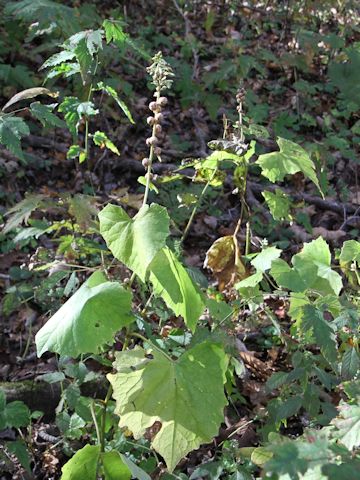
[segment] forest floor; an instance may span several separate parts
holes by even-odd
[[[130,2],[125,11],[130,36],[139,37],[145,47],[153,52],[162,49],[167,57],[173,57],[176,80],[165,111],[162,163],[154,164],[154,172],[161,177],[173,172],[185,158],[205,157],[211,152],[206,143],[223,136],[223,116],[236,120],[236,92],[240,85],[246,90],[244,108],[247,121],[267,128],[271,137],[258,140],[264,152],[276,150],[275,136],[288,138],[316,151],[318,172],[325,194],[324,200],[300,173],[285,181],[281,187],[293,200],[294,222],[274,222],[262,201],[263,181],[255,170],[250,173],[246,187],[246,200],[251,210],[252,244],[254,249],[265,240],[284,249],[289,258],[300,250],[303,244],[320,235],[336,250],[346,240],[357,238],[360,226],[359,154],[359,113],[342,107],[350,98],[338,93],[329,73],[328,63],[337,50],[348,47],[360,40],[359,33],[346,18],[312,21],[310,12],[306,25],[301,25],[301,15],[295,11],[288,13],[259,7],[243,8],[237,13],[221,12],[222,2],[213,2],[210,10],[196,2],[196,8],[184,16],[177,2],[156,2],[152,13],[144,1]],[[8,464],[0,479],[57,479],[67,457],[53,413],[61,395],[58,383],[44,385],[40,377],[58,370],[57,356],[48,353],[38,359],[34,341],[35,334],[67,296],[66,288],[71,291],[85,279],[100,256],[91,250],[100,237],[91,232],[98,210],[108,202],[117,202],[133,215],[140,206],[144,188],[136,180],[144,171],[140,160],[148,154],[145,139],[150,133],[146,121],[151,94],[147,89],[145,63],[130,55],[129,65],[112,59],[111,76],[118,75],[135,121],[133,126],[99,96],[96,101],[105,108],[92,121],[91,130],[104,130],[121,151],[119,157],[108,150],[91,148],[88,161],[83,163],[67,158],[67,150],[73,142],[68,129],[46,130],[32,123],[31,135],[23,138],[24,163],[4,148],[0,148],[0,221],[8,221],[7,211],[30,194],[39,196],[40,208],[32,212],[20,211],[21,222],[7,234],[0,233],[0,288],[2,300],[0,343],[0,386],[10,393],[10,398],[24,400],[31,409],[45,412],[23,436],[32,447],[33,468],[31,477],[17,462]],[[241,385],[236,418],[227,417],[215,441],[188,455],[179,468],[188,475],[205,459],[211,460],[218,446],[230,437],[241,447],[257,446],[256,419],[268,400],[265,384],[272,372],[284,370],[287,363],[284,347],[273,334],[273,326],[266,315],[253,316],[250,311],[243,311],[234,332],[244,349],[239,353],[250,375]],[[187,265],[200,271],[213,291],[226,299],[233,295],[232,289],[218,292],[218,283],[209,270],[203,268],[206,252],[218,237],[234,234],[242,208],[233,175],[226,171],[222,186],[210,188],[201,205],[183,245],[183,257]],[[186,178],[170,184],[159,184],[160,194],[151,193],[152,199],[168,208],[173,222],[174,239],[180,237],[191,211],[191,203],[186,207],[185,195],[197,195],[202,187],[191,181],[191,167]],[[41,40],[37,37],[11,54],[11,65],[21,63],[34,73],[34,83],[42,84],[38,68],[55,49],[40,51]],[[266,305],[280,322],[290,325],[288,304],[269,295]],[[294,437],[302,431],[307,419],[291,418],[282,432]],[[20,237],[29,225],[36,229],[45,224],[53,227],[52,233]],[[86,360],[86,367],[97,374],[111,371],[96,358]],[[2,87],[1,104],[5,103],[19,88],[17,84]],[[162,326],[162,307],[158,304],[151,314],[151,323]],[[104,389],[100,379],[90,384],[90,395],[101,395]],[[0,441],[13,440],[18,434],[13,428],[0,432]],[[125,280],[131,274],[119,264],[112,273]],[[238,233],[240,244],[245,244],[245,223]],[[71,89],[64,79],[58,83],[63,94]],[[152,479],[164,474],[161,466],[151,472]],[[344,38],[344,46],[333,46],[336,36]],[[173,327],[182,327],[181,321],[175,317],[170,321]],[[139,288],[136,293],[139,306],[143,301],[143,292]],[[80,124],[79,139],[85,135],[85,126]],[[33,47],[38,49],[36,55],[25,56]],[[76,271],[76,280],[69,281],[70,271]],[[80,444],[85,439],[78,437],[70,441]],[[19,394],[15,387],[18,383],[25,389]],[[142,25],[143,31],[140,36],[135,25]],[[51,263],[50,270],[38,268]]]

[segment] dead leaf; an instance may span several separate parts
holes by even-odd
[[[204,264],[204,268],[209,268],[217,279],[219,291],[223,291],[227,288],[231,288],[235,283],[247,277],[248,273],[241,258],[239,245],[237,240],[234,236],[230,235],[229,236],[221,237],[216,240],[207,252]]]
[[[47,95],[51,97],[55,98],[58,96],[58,92],[55,93],[50,91],[49,89],[42,87],[34,87],[36,88],[32,88],[24,90],[14,95],[5,105],[2,110],[4,111],[9,107],[14,104],[22,100],[27,99],[33,98],[40,95]]]

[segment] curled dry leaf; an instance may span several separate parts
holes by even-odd
[[[34,88],[30,88],[22,91],[14,95],[5,105],[2,109],[4,111],[12,105],[22,100],[29,99],[33,98],[40,95],[46,95],[55,98],[58,96],[58,92],[52,92],[48,89],[43,87],[36,87]]]
[[[249,274],[246,269],[240,255],[240,250],[237,239],[234,236],[230,235],[228,236],[220,237],[215,241],[207,252],[204,264],[204,267],[210,269],[218,281],[218,287],[220,291],[230,288],[236,283],[246,278]]]

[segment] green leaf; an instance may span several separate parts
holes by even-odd
[[[6,214],[10,216],[5,225],[2,231],[5,234],[17,227],[24,222],[27,223],[32,212],[41,206],[45,196],[41,194],[29,194],[22,200],[11,208]]]
[[[305,305],[303,308],[303,315],[301,321],[301,329],[306,332],[312,331],[316,341],[323,355],[328,362],[334,364],[337,359],[337,344],[336,335],[332,324],[325,320],[323,312],[317,309],[312,305]]]
[[[256,268],[257,272],[261,272],[264,273],[265,271],[270,269],[273,261],[279,258],[281,254],[281,250],[275,247],[266,247],[259,253],[256,256],[250,263]]]
[[[59,65],[70,60],[73,60],[75,57],[75,53],[72,51],[66,50],[64,50],[60,52],[53,55],[46,60],[40,68],[39,70]]]
[[[114,144],[107,136],[104,132],[98,131],[96,131],[93,136],[93,141],[96,145],[101,147],[99,148],[103,148],[105,147],[117,155],[121,155],[118,149]]]
[[[355,347],[349,347],[345,352],[342,359],[341,366],[341,375],[343,379],[348,380],[352,379],[360,373],[360,357],[358,352]]]
[[[308,468],[308,464],[306,460],[300,458],[299,451],[295,443],[289,443],[284,443],[280,445],[274,445],[272,448],[274,454],[272,459],[271,459],[266,463],[265,468],[266,472],[279,474],[273,478],[297,480],[300,480],[299,474],[304,474]]]
[[[270,273],[280,287],[289,289],[294,292],[302,292],[306,290],[307,286],[305,282],[301,277],[298,271],[290,267],[285,261],[281,259],[276,259],[272,264],[271,268]]]
[[[62,475],[61,480],[96,480],[97,476],[97,466],[99,461],[100,455],[100,446],[87,445],[76,452],[74,456],[62,467]]]
[[[2,144],[11,152],[17,157],[25,163],[25,158],[21,146],[21,141],[22,137],[29,135],[30,131],[27,125],[22,118],[10,116],[0,116],[0,143]]]
[[[276,189],[274,193],[267,191],[262,192],[263,197],[264,197],[272,216],[276,220],[281,221],[285,220],[290,221],[292,220],[292,216],[290,214],[291,202],[288,196],[279,189]]]
[[[349,240],[344,242],[341,250],[340,257],[339,256],[340,263],[345,264],[350,263],[354,261],[360,263],[360,242],[359,242],[355,240]]]
[[[147,205],[143,206],[133,218],[130,218],[125,211],[121,207],[109,204],[99,213],[100,225],[100,233],[104,238],[108,247],[114,256],[132,270],[144,281],[150,264],[157,254],[165,245],[165,241],[169,234],[169,217],[165,208],[157,204]]]
[[[258,447],[253,450],[253,451],[251,455],[251,461],[256,465],[261,467],[268,461],[273,457],[273,453],[271,452],[267,449],[263,447]]]
[[[151,478],[144,470],[139,467],[132,461],[129,458],[122,454],[120,454],[121,457],[123,461],[128,467],[131,473],[133,478],[140,480],[151,480]]]
[[[130,315],[131,307],[131,293],[116,282],[108,282],[102,272],[94,272],[82,286],[50,319],[40,330],[35,337],[38,355],[41,356],[46,350],[69,356],[76,357],[81,353],[97,353],[100,347],[107,342],[111,342],[116,331],[132,322],[134,318]]]
[[[63,101],[59,106],[58,111],[64,114],[65,121],[68,127],[70,132],[74,137],[77,135],[80,122],[83,116],[87,117],[97,115],[99,111],[94,108],[94,104],[91,102],[80,102],[79,98],[73,97],[65,97]]]
[[[11,453],[15,455],[24,469],[31,475],[30,458],[25,442],[21,441],[22,440],[18,440],[16,441],[8,442],[6,443],[6,447]]]
[[[45,127],[52,126],[62,128],[65,126],[65,122],[52,113],[52,111],[56,105],[44,105],[39,102],[35,102],[30,104],[30,108],[31,112],[41,123]]]
[[[332,420],[332,424],[336,427],[337,431],[334,436],[339,439],[349,450],[360,446],[360,405],[351,405],[343,402],[339,405],[338,409],[340,413],[339,416]]]
[[[119,452],[113,450],[113,451],[103,453],[101,456],[105,477],[105,480],[130,480],[131,476],[132,476],[129,467],[123,462],[122,457]]]
[[[178,360],[174,361],[157,350],[152,351],[153,359],[149,359],[143,349],[138,347],[133,350],[119,353],[115,362],[116,374],[109,374],[108,378],[113,387],[116,404],[115,412],[120,416],[119,426],[129,428],[137,440],[156,422],[161,422],[161,429],[155,436],[152,443],[153,448],[163,457],[171,473],[179,461],[189,452],[197,448],[203,443],[210,442],[217,433],[223,418],[223,410],[227,402],[224,393],[225,374],[227,367],[227,357],[221,348],[214,344],[204,342],[185,352]]]
[[[236,289],[248,288],[252,288],[257,286],[263,279],[263,273],[261,272],[256,272],[256,273],[252,275],[237,283],[235,286]]]
[[[338,480],[342,479],[351,480],[359,480],[360,462],[358,458],[354,458],[345,462],[347,463],[337,464],[326,464],[322,466],[322,471],[326,476],[327,480]]]
[[[262,168],[262,174],[272,182],[282,181],[286,175],[301,172],[315,184],[321,193],[321,189],[316,174],[314,164],[305,150],[297,144],[289,140],[278,137],[277,142],[281,151],[260,155],[256,162]]]
[[[332,293],[339,294],[343,286],[341,276],[336,272],[331,269],[331,255],[329,247],[325,240],[321,236],[309,243],[305,244],[301,252],[293,257],[292,262],[295,268],[307,285],[307,288],[312,288],[326,294]]]
[[[134,121],[130,111],[125,103],[119,97],[115,89],[110,86],[106,85],[102,82],[98,82],[97,88],[101,90],[105,93],[112,97],[132,124],[135,124],[135,121]]]
[[[289,398],[281,403],[279,407],[277,408],[276,413],[276,417],[275,421],[277,422],[281,422],[294,415],[298,412],[302,405],[302,398],[298,396],[294,396]]]
[[[169,248],[164,247],[156,256],[149,266],[150,274],[149,279],[153,286],[155,293],[163,298],[168,307],[172,309],[176,315],[182,315],[187,326],[194,332],[197,322],[205,307],[203,296],[193,281],[184,267]]]
[[[112,20],[108,20],[106,19],[103,23],[103,27],[105,32],[105,36],[107,44],[108,44],[112,41],[116,42],[116,43],[120,44],[124,43],[127,38],[127,34],[123,31],[121,24],[119,21]]]
[[[1,392],[0,409],[0,430],[4,430],[6,428],[18,428],[28,426],[30,422],[30,411],[28,407],[21,401],[14,401],[7,404],[6,403],[5,393]]]

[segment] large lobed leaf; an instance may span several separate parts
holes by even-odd
[[[170,472],[174,470],[178,462],[189,452],[197,448],[203,443],[209,442],[217,433],[223,418],[223,410],[227,402],[224,393],[225,374],[227,367],[227,357],[223,350],[215,344],[204,342],[185,352],[178,360],[174,361],[157,350],[153,350],[153,359],[148,358],[145,351],[141,348],[119,353],[115,362],[116,374],[109,374],[108,378],[113,387],[116,404],[116,412],[120,417],[120,427],[129,427],[136,439],[141,437],[155,422],[161,422],[161,428],[154,438],[152,444],[153,448],[163,456]]]
[[[115,332],[133,321],[133,317],[130,313],[131,307],[131,293],[123,288],[119,283],[106,281],[105,276],[100,272],[95,272],[82,286],[50,319],[40,330],[35,337],[38,357],[47,351],[56,352],[60,354],[75,357],[82,353],[96,353],[103,344],[111,341]]]
[[[291,141],[279,137],[277,141],[280,151],[278,151],[260,155],[256,162],[262,168],[262,174],[272,182],[282,181],[286,175],[293,174],[301,172],[315,184],[321,193],[321,189],[316,174],[314,164],[305,150],[297,144]]]
[[[166,209],[157,204],[147,205],[143,206],[136,215],[132,218],[119,206],[109,204],[99,213],[100,225],[100,231],[106,242],[108,247],[115,257],[132,270],[144,281],[150,264],[161,248],[165,246],[165,241],[169,234],[169,218]]]
[[[316,291],[324,295],[333,294],[339,295],[342,288],[342,280],[340,275],[331,268],[331,255],[329,247],[325,240],[320,237],[315,240],[304,245],[302,251],[294,256],[292,260],[294,268],[292,268],[281,259],[275,260],[272,264],[271,274],[279,285],[295,292],[302,292],[308,289]]]

